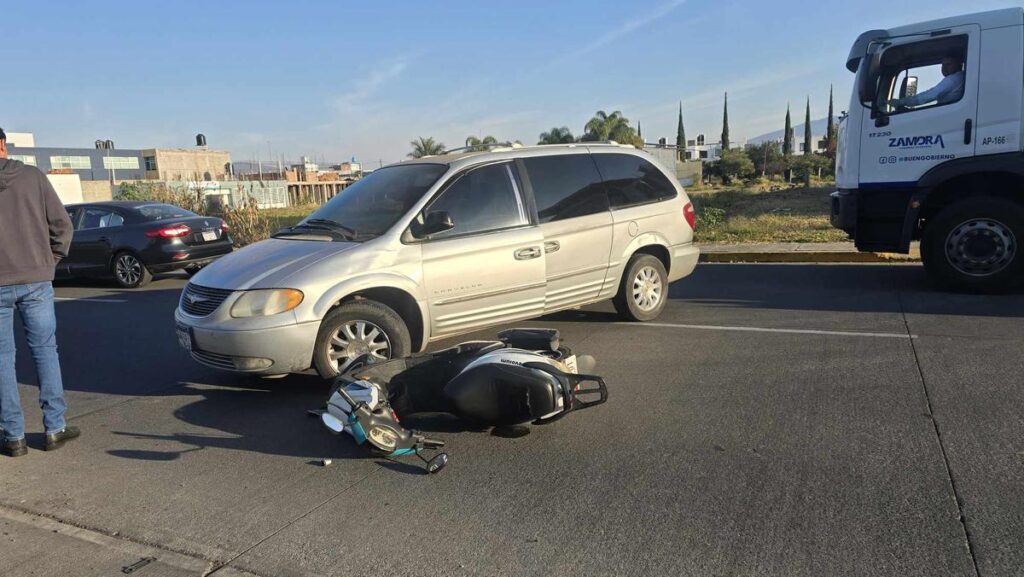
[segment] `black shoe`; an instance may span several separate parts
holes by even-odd
[[[54,433],[47,433],[46,436],[44,450],[49,451],[55,450],[61,448],[65,442],[79,437],[81,433],[77,427],[71,426],[67,426],[61,431]]]
[[[27,455],[27,446],[25,438],[20,438],[22,439],[11,441],[4,441],[3,446],[3,453],[11,457],[17,457]]]

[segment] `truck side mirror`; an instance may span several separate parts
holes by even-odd
[[[906,76],[902,81],[899,92],[898,99],[906,98],[917,94],[918,78],[915,76]]]

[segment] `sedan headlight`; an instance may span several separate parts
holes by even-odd
[[[231,308],[230,313],[232,317],[241,318],[259,316],[270,316],[289,311],[297,307],[303,300],[304,296],[302,292],[294,289],[267,289],[246,291],[235,302]]]

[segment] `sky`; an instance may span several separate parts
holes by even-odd
[[[236,161],[308,157],[334,163],[355,157],[369,167],[403,159],[416,136],[432,137],[453,148],[472,135],[534,143],[542,131],[565,125],[577,136],[596,110],[619,110],[635,125],[639,120],[646,141],[664,137],[674,144],[680,100],[688,139],[701,132],[716,142],[722,130],[722,93],[729,92],[730,137],[734,142],[782,128],[787,103],[793,107],[794,124],[802,121],[808,97],[814,119],[827,113],[829,87],[834,85],[836,113],[847,108],[853,76],[843,67],[849,47],[860,32],[970,12],[1020,5],[986,0],[815,0],[650,0],[614,1],[597,0],[486,2],[195,1],[148,2],[36,0],[4,6],[3,89],[0,93],[0,126],[9,132],[34,132],[37,146],[89,146],[97,139],[111,139],[119,149],[194,146],[194,134],[204,132],[212,148],[229,150]]]

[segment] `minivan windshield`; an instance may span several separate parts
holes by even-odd
[[[380,235],[392,227],[399,218],[406,213],[447,170],[447,165],[424,163],[388,166],[377,170],[345,189],[297,225],[292,230],[309,228],[341,231],[352,240]]]

